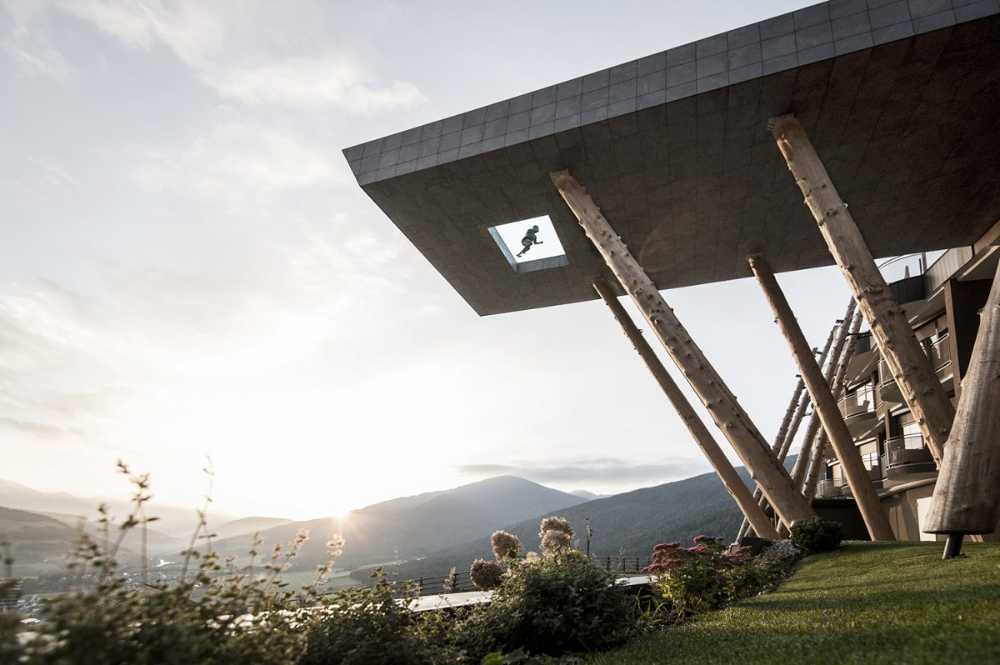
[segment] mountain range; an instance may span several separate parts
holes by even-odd
[[[576,533],[577,547],[584,548],[588,521],[591,528],[591,553],[599,557],[624,555],[646,560],[655,544],[663,542],[689,542],[695,535],[706,534],[732,540],[743,516],[714,472],[682,480],[589,501],[556,511],[558,515],[569,520]],[[476,558],[493,559],[489,539],[491,530],[483,531],[477,538],[442,549],[427,557],[402,563],[393,571],[402,579],[445,576],[452,567],[465,572]],[[539,551],[539,520],[547,514],[543,511],[529,519],[496,526],[518,536],[526,550]],[[738,471],[744,482],[749,484],[749,475],[741,466]],[[364,579],[362,574],[354,574],[357,579]]]
[[[476,558],[491,558],[489,535],[501,528],[518,535],[527,550],[538,550],[538,526],[540,518],[556,514],[567,518],[576,530],[578,546],[585,547],[586,526],[592,527],[591,551],[595,556],[624,555],[645,558],[657,542],[686,541],[701,533],[732,538],[742,516],[714,472],[625,493],[590,499],[590,493],[559,491],[516,476],[499,476],[450,489],[397,498],[356,510],[341,519],[331,517],[302,521],[271,517],[247,517],[212,526],[212,547],[222,555],[245,561],[256,532],[262,539],[261,556],[268,557],[274,545],[290,543],[304,529],[311,535],[294,561],[292,570],[306,571],[327,560],[326,542],[337,533],[347,542],[335,566],[352,571],[359,581],[367,580],[367,568],[390,565],[401,578],[445,576],[451,567],[465,571]],[[18,565],[43,562],[47,571],[66,552],[78,533],[78,519],[69,508],[81,508],[88,501],[67,495],[49,495],[6,481],[0,481],[0,503],[17,509],[0,511],[0,541],[5,533],[14,543]],[[172,533],[150,530],[151,555],[176,556],[188,542]],[[139,551],[137,532],[123,545],[126,558]],[[749,475],[739,467],[740,476],[749,486]],[[93,533],[93,522],[84,526]]]
[[[538,515],[561,510],[585,502],[583,498],[512,476],[500,476],[446,490],[395,499],[352,511],[344,519],[329,518],[291,522],[263,531],[260,535],[265,545],[289,543],[300,530],[308,530],[311,536],[294,562],[296,568],[312,567],[326,560],[325,542],[335,533],[340,533],[346,542],[342,556],[336,561],[339,568],[349,568],[418,558],[491,532],[495,526],[521,521]],[[223,555],[239,557],[245,556],[250,543],[248,535],[216,541],[213,546]]]

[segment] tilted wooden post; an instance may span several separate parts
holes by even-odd
[[[805,414],[811,403],[811,400],[807,391],[806,391],[796,411],[792,425],[789,430],[779,449],[778,453],[779,461],[784,462],[795,439],[798,429]],[[821,353],[818,361],[821,367],[825,364],[830,355],[833,343],[838,326],[832,327]],[[804,390],[804,381],[802,384]]]
[[[824,431],[840,462],[872,541],[888,541],[895,540],[890,524],[857,448],[849,431],[827,381],[769,264],[763,256],[753,255],[748,258],[749,266],[757,279],[773,312],[798,366]]]
[[[772,451],[778,459],[783,462],[777,455],[787,434],[798,406],[801,402],[802,395],[804,391],[804,384],[800,376],[799,377],[793,394],[772,445]],[[751,526],[749,521],[745,516],[737,533],[737,542],[749,533]],[[759,487],[755,486],[752,497],[763,509],[766,502]]]
[[[994,532],[1000,520],[1000,265],[998,265],[989,296],[981,315],[979,328],[966,376],[963,381],[954,425],[946,445],[944,457],[934,491],[932,508],[929,516],[927,532],[948,534],[949,542],[945,554],[946,559],[958,555],[963,534],[984,534]]]
[[[806,433],[791,474],[796,487],[802,487],[812,456],[818,455],[820,451],[814,451],[814,446],[820,426],[819,416],[814,407]],[[849,302],[845,315],[840,321],[824,375],[828,385],[832,385],[833,377],[841,360],[856,305],[852,297]]]
[[[756,532],[766,538],[777,539],[778,535],[769,518],[758,504],[700,418],[627,313],[608,284],[602,278],[594,281],[593,286],[609,308],[622,329],[673,406],[696,442],[717,473],[724,485]]]
[[[919,424],[933,456],[939,465],[954,415],[954,410],[929,360],[922,350],[902,308],[895,300],[875,263],[871,253],[847,206],[841,198],[801,124],[793,115],[787,115],[770,120],[769,127],[805,199],[833,256],[846,279],[867,321],[881,353],[900,388],[907,405]]]
[[[590,239],[625,290],[633,299],[649,324],[728,440],[783,522],[789,526],[800,520],[815,517],[815,512],[793,484],[790,476],[775,458],[765,440],[709,361],[667,304],[654,284],[610,225],[584,188],[566,171],[550,174],[554,184]]]
[[[846,393],[846,372],[849,364],[854,356],[857,344],[857,334],[860,329],[863,317],[859,310],[853,315],[850,329],[832,380],[830,384],[834,398],[838,400]],[[820,432],[818,439],[813,445],[806,469],[803,484],[803,493],[806,498],[811,500],[814,498],[819,478],[819,472],[824,467],[823,454],[828,442],[824,432]]]
[[[787,411],[772,446],[778,460],[783,465],[810,401],[801,375],[797,375],[798,379],[789,408],[795,411]],[[836,328],[835,326],[831,331],[821,352],[820,365],[824,363],[830,350]],[[768,505],[759,488],[755,486],[754,497],[766,510]],[[744,519],[737,537],[737,542],[749,533],[749,523]]]

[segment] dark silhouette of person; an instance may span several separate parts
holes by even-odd
[[[536,238],[539,231],[539,226],[535,225],[526,231],[525,235],[521,240],[523,248],[516,256],[519,258],[530,250],[533,245],[544,243]]]

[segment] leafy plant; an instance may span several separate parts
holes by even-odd
[[[190,664],[223,665],[251,663],[283,665],[296,662],[306,650],[308,633],[319,618],[313,608],[323,601],[319,589],[332,569],[332,563],[343,543],[337,538],[328,543],[329,560],[317,569],[315,582],[300,591],[288,591],[280,578],[309,535],[301,532],[287,548],[277,544],[256,575],[253,563],[246,569],[237,569],[232,561],[220,561],[214,553],[197,550],[196,544],[207,536],[205,510],[201,510],[181,574],[174,584],[148,582],[145,565],[139,583],[119,571],[116,556],[127,532],[154,520],[145,516],[144,506],[150,495],[148,474],[132,475],[127,466],[119,462],[119,469],[134,486],[131,512],[113,532],[107,508],[100,508],[101,535],[96,539],[82,535],[75,552],[74,570],[90,583],[89,589],[48,600],[34,634],[23,644],[5,622],[0,631],[0,650],[6,661],[32,665],[154,665]],[[5,659],[13,651],[17,659]]]
[[[830,520],[825,520],[818,518],[811,518],[794,523],[791,529],[791,539],[794,545],[809,554],[814,554],[832,551],[840,547],[843,536],[841,523]]]
[[[574,532],[567,519],[559,517],[545,517],[540,524],[539,537],[542,550],[544,555],[557,555],[571,550]]]
[[[580,552],[572,551],[514,563],[509,574],[495,590],[490,604],[479,606],[457,627],[457,643],[474,662],[492,652],[511,654],[519,650],[532,655],[559,655],[564,653],[598,650],[620,643],[634,633],[636,626],[636,608],[623,587],[614,585],[612,576],[594,566]]]
[[[521,543],[517,536],[506,531],[498,530],[493,533],[491,537],[491,547],[497,560],[502,561],[516,559],[521,549]]]
[[[403,598],[397,598],[393,586],[386,581],[381,571],[377,571],[373,587],[340,590],[327,599],[319,610],[321,617],[309,632],[307,648],[302,658],[298,661],[298,665],[432,665],[442,659],[445,652],[440,645],[446,641],[437,626],[432,626],[407,607],[416,597],[413,589],[404,590]]]
[[[500,585],[507,570],[503,563],[499,561],[491,561],[482,559],[478,559],[471,564],[470,571],[470,578],[478,589],[483,590],[491,590],[495,589]]]

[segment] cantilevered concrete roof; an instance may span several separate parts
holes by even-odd
[[[581,181],[661,289],[747,276],[746,255],[762,251],[778,272],[833,263],[767,128],[769,117],[794,112],[805,126],[876,257],[969,244],[1000,218],[1000,0],[834,0],[681,46],[344,150],[362,188],[478,313],[484,315],[594,299],[590,281],[603,265],[548,178],[549,172],[567,168]],[[568,266],[515,273],[487,230],[494,225],[549,214],[568,255]]]

